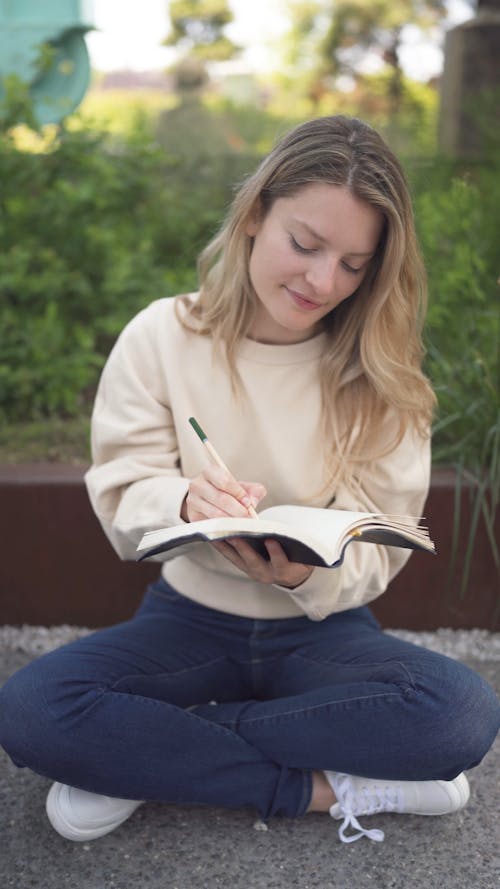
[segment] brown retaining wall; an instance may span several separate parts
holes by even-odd
[[[158,575],[158,564],[138,564],[120,561],[105,537],[91,509],[83,481],[84,468],[49,464],[0,465],[0,623],[46,625],[66,623],[90,627],[105,626],[129,617],[139,602],[146,584]],[[451,470],[436,470],[434,474],[425,513],[439,553],[436,557],[416,552],[384,595],[374,603],[373,609],[385,627],[430,630],[442,627],[499,629],[500,579],[484,526],[479,527],[468,588],[464,596],[459,594],[463,557],[459,561],[451,581],[448,576],[452,543],[455,477]],[[465,550],[471,513],[469,496],[466,491],[462,496],[461,551]],[[495,528],[496,540],[500,539],[500,515]]]

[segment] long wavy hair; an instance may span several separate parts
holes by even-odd
[[[239,383],[235,356],[239,340],[248,333],[258,301],[249,278],[249,261],[253,240],[246,232],[249,221],[266,214],[277,199],[293,196],[302,188],[315,182],[348,187],[353,195],[380,211],[385,221],[377,250],[358,289],[322,320],[328,343],[320,362],[320,379],[327,464],[334,479],[354,482],[358,469],[395,448],[410,426],[423,436],[428,435],[436,396],[422,370],[423,353],[422,331],[427,301],[426,276],[416,238],[411,200],[401,165],[379,134],[364,122],[342,116],[328,116],[303,123],[286,135],[239,188],[220,231],[199,256],[200,296],[195,303],[186,298],[179,317],[184,325],[213,338],[215,347],[224,353],[236,392]]]

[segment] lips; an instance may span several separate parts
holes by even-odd
[[[286,287],[286,291],[296,306],[304,310],[309,311],[313,311],[318,309],[322,307],[322,304],[306,297],[302,294],[298,292],[292,290]]]

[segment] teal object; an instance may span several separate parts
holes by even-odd
[[[83,21],[81,3],[76,0],[0,0],[0,99],[2,94],[2,81],[4,77],[15,74],[28,84],[33,101],[36,118],[40,124],[57,123],[77,108],[83,98],[90,82],[90,64],[84,34],[93,28],[92,24]],[[49,68],[40,71],[37,65],[43,45],[47,45],[53,50]]]

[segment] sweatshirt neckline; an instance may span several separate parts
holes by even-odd
[[[261,343],[245,337],[238,345],[238,357],[257,363],[265,364],[282,365],[301,363],[314,360],[320,357],[326,345],[327,336],[324,331],[309,339],[298,343],[278,345]]]

